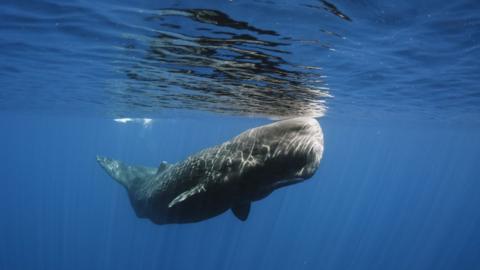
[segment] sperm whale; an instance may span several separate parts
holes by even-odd
[[[247,130],[230,140],[219,145],[208,148],[190,156],[184,160],[173,164],[162,162],[157,168],[151,167],[128,165],[118,160],[97,156],[97,160],[106,172],[126,189],[136,215],[141,218],[147,218],[157,224],[188,223],[201,221],[218,215],[230,209],[238,219],[245,221],[248,217],[252,203],[266,197],[279,188],[299,183],[312,177],[319,166],[324,147],[323,133],[318,121],[312,118],[300,117],[280,121]]]

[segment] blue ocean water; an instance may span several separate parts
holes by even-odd
[[[16,1],[0,0],[0,176],[0,269],[410,269],[480,269],[480,79],[480,2],[476,1],[192,1]],[[96,163],[95,156],[100,154],[133,163],[157,166],[162,160],[176,162],[206,147],[219,144],[247,129],[280,119],[298,116],[317,117],[325,133],[325,152],[317,173],[306,182],[281,189],[253,204],[248,220],[241,223],[230,211],[209,220],[191,224],[160,226],[136,217],[124,189],[111,179]]]

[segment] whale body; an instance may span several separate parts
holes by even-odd
[[[120,161],[97,156],[97,160],[109,175],[126,188],[132,205],[138,218],[147,218],[157,224],[188,223],[201,221],[218,215],[230,209],[242,221],[247,220],[251,203],[266,197],[276,189],[301,182],[311,177],[318,168],[323,152],[323,132],[317,120],[310,118],[293,118],[250,129],[219,145],[205,149],[175,164],[161,163],[158,168],[127,165]]]

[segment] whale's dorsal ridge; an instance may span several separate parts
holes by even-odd
[[[250,211],[251,205],[251,203],[247,203],[239,205],[238,205],[234,207],[231,209],[233,213],[236,217],[242,221],[245,221],[248,217]]]
[[[157,170],[157,174],[161,173],[167,169],[167,168],[171,166],[171,165],[166,162],[167,161],[162,161],[159,166]]]
[[[169,208],[174,207],[172,206],[178,205],[183,202],[190,198],[194,197],[194,196],[206,191],[205,185],[202,183],[203,184],[199,184],[188,190],[182,193],[173,199],[168,205]]]

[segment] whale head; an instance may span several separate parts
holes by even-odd
[[[298,183],[312,177],[318,168],[323,154],[324,145],[323,132],[317,120],[312,118],[301,117],[280,121],[264,126],[247,131],[239,136],[240,140],[246,137],[252,138],[256,145],[255,150],[250,156],[253,156],[251,164],[253,164],[245,174],[243,179],[248,179],[247,184],[249,187],[249,191],[253,192],[255,197],[261,198],[278,188]]]

